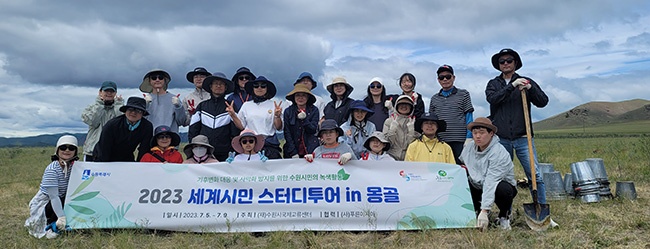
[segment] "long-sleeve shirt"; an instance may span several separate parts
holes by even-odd
[[[410,144],[407,149],[404,161],[427,162],[437,162],[455,164],[455,159],[451,147],[447,144],[438,140],[437,138],[429,138],[423,135],[420,139],[417,139]]]
[[[98,96],[93,104],[90,104],[82,113],[81,117],[83,122],[88,125],[88,132],[83,147],[83,154],[86,155],[91,156],[94,148],[100,137],[102,131],[102,127],[110,120],[122,114],[119,109],[123,104],[123,100],[116,99],[114,103],[110,105],[105,105],[102,99]]]
[[[114,162],[118,161],[129,162],[137,161],[133,154],[136,148],[138,149],[137,162],[141,159],[143,155],[151,149],[150,142],[153,135],[153,127],[150,121],[143,118],[137,126],[133,130],[129,129],[128,120],[124,114],[108,121],[103,129],[99,140],[95,147],[93,154],[96,162]]]
[[[185,110],[181,104],[177,106],[172,103],[172,98],[177,96],[168,92],[160,95],[156,94],[150,94],[152,101],[147,104],[147,112],[149,112],[149,115],[144,117],[151,122],[154,128],[155,128],[161,125],[166,125],[170,127],[172,131],[178,133],[179,131],[179,127],[185,125],[187,121],[187,114]]]

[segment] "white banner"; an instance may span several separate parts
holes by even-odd
[[[369,230],[404,230],[473,227],[476,221],[465,170],[456,165],[439,163],[423,163],[376,161],[351,161],[342,168],[333,160],[317,160],[310,164],[302,159],[286,159],[263,162],[245,162],[204,164],[120,163],[104,163],[76,162],[71,175],[64,209],[70,226],[74,229],[95,228],[142,228],[181,231],[208,232],[241,232],[317,230],[346,230],[350,231]]]

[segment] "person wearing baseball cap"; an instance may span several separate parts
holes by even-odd
[[[187,113],[188,116],[185,123],[185,126],[189,125],[192,116],[195,112],[200,102],[207,100],[211,97],[210,93],[204,90],[202,86],[204,79],[212,74],[202,67],[196,67],[195,69],[187,73],[186,76],[187,81],[191,83],[195,86],[194,90],[183,98],[182,104]]]
[[[94,103],[85,108],[81,115],[81,118],[84,123],[88,125],[88,132],[83,147],[83,151],[84,161],[93,161],[93,150],[99,139],[103,127],[108,121],[117,116],[121,115],[120,109],[124,103],[122,96],[117,94],[117,84],[112,81],[104,81],[100,88]]]
[[[454,85],[456,77],[452,66],[444,64],[437,69],[437,80],[441,87],[440,91],[431,97],[429,109],[429,113],[435,113],[441,119],[447,121],[447,130],[439,133],[439,137],[450,146],[453,152],[456,163],[460,163],[459,157],[465,143],[472,139],[471,132],[466,129],[467,124],[473,121],[473,114],[474,110],[468,90],[458,88]]]

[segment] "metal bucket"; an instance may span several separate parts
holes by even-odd
[[[585,160],[591,168],[593,173],[600,185],[599,193],[601,196],[601,198],[611,198],[612,196],[611,190],[609,186],[610,184],[604,164],[603,158],[588,158]]]
[[[595,202],[600,202],[600,183],[596,179],[594,174],[589,165],[585,160],[580,162],[575,162],[570,165],[572,173],[573,184],[576,196],[580,198],[584,202],[588,203]]]
[[[637,199],[637,195],[636,190],[634,184],[634,182],[629,181],[625,181],[623,182],[616,182],[616,197],[621,198],[623,198],[631,200],[635,200]]]
[[[568,197],[573,198],[575,198],[575,193],[573,184],[572,175],[571,173],[566,173],[564,177],[564,188],[566,193]]]
[[[564,182],[563,184],[561,173],[557,171],[547,173],[543,173],[543,177],[546,189],[546,196],[547,200],[562,200],[566,199],[566,192],[564,188]]]
[[[545,173],[550,173],[555,171],[554,169],[554,165],[551,163],[538,163],[538,168],[542,174]]]

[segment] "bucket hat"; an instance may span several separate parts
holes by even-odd
[[[332,119],[326,119],[320,124],[318,133],[318,137],[321,137],[321,133],[324,131],[332,130],[336,130],[337,133],[339,137],[344,135],[342,134],[344,134],[342,129],[338,126],[336,121]]]
[[[242,74],[247,74],[251,76],[251,80],[250,78],[249,81],[256,79],[256,76],[251,72],[249,68],[245,67],[240,67],[233,76],[231,80],[233,82],[237,82],[239,76],[244,75]]]
[[[515,51],[509,48],[504,48],[497,53],[492,56],[491,61],[494,68],[500,71],[499,64],[499,58],[503,55],[507,55],[505,54],[511,55],[513,56],[516,63],[515,71],[521,68],[522,66],[522,62],[520,57],[518,53]]]
[[[150,78],[148,78],[152,75],[158,74],[163,75],[164,79],[164,84],[163,88],[165,92],[166,91],[171,80],[171,76],[165,71],[161,69],[155,69],[146,73],[140,86],[139,87],[140,91],[146,93],[150,93],[154,90],[150,83]]]
[[[295,103],[295,94],[298,93],[304,93],[308,94],[308,97],[307,106],[313,105],[315,103],[316,99],[315,97],[308,87],[302,84],[294,84],[294,89],[286,95],[286,99],[294,103]]]
[[[61,145],[71,145],[76,147],[78,152],[78,142],[77,138],[71,135],[62,135],[57,141],[55,151],[55,155],[57,155],[58,149]]]
[[[447,127],[446,121],[439,119],[437,115],[432,113],[426,113],[421,116],[421,117],[416,119],[414,126],[414,130],[417,132],[422,133],[422,125],[424,121],[435,121],[437,125],[437,133],[446,131],[446,125]]]
[[[224,95],[231,93],[234,91],[234,83],[226,77],[224,73],[220,72],[216,72],[209,76],[204,79],[204,84],[202,84],[202,88],[206,91],[212,94],[211,86],[213,82],[213,81],[218,79],[224,81],[226,85],[226,89],[224,93]]]
[[[200,75],[211,76],[210,72],[208,72],[205,68],[201,67],[197,67],[192,71],[191,71],[186,74],[186,78],[188,82],[193,83],[193,79],[195,75]]]
[[[172,142],[171,140],[170,146],[178,146],[180,143],[180,137],[177,133],[172,131],[170,127],[165,125],[161,125],[157,127],[156,127],[154,131],[154,135],[150,141],[150,146],[152,147],[157,146],[157,136],[165,133],[171,136]]]
[[[263,147],[264,146],[265,136],[263,135],[258,135],[253,131],[249,129],[244,129],[240,134],[240,135],[234,137],[231,142],[231,145],[236,152],[240,154],[245,152],[240,142],[241,139],[245,137],[251,137],[255,138],[256,142],[255,143],[255,147],[253,148],[253,152],[256,153],[260,151]]]
[[[122,112],[125,113],[128,108],[134,108],[143,111],[143,116],[145,116],[149,115],[149,114],[146,109],[146,102],[144,98],[140,97],[134,97],[129,97],[126,104],[118,109]]]
[[[186,145],[183,150],[187,158],[189,158],[193,157],[193,153],[192,151],[194,147],[198,146],[202,146],[207,148],[207,155],[212,155],[214,150],[213,146],[209,144],[209,140],[207,136],[203,135],[197,135],[191,139],[191,142]]]
[[[334,85],[339,84],[344,84],[346,87],[346,92],[352,92],[354,88],[350,85],[344,77],[338,76],[340,77],[335,77],[332,81],[332,82],[327,85],[326,88],[329,93],[334,94],[333,87]]]
[[[265,76],[260,76],[255,79],[256,80],[248,81],[245,86],[245,89],[248,94],[252,96],[255,96],[253,89],[253,85],[256,83],[266,83],[267,87],[267,89],[266,98],[269,99],[273,98],[276,94],[277,90],[274,83],[266,78]]]
[[[467,125],[467,129],[471,131],[474,127],[485,127],[490,129],[495,133],[497,133],[498,129],[497,127],[493,125],[490,119],[483,117],[479,117],[469,124]]]
[[[353,111],[356,110],[362,110],[367,112],[366,116],[365,117],[366,120],[375,113],[374,112],[374,111],[368,108],[363,100],[355,100],[351,102],[346,117],[350,117],[353,115]]]
[[[388,141],[383,133],[378,131],[375,131],[368,137],[364,143],[364,148],[371,152],[370,143],[371,138],[376,138],[385,145],[383,149],[383,151],[387,151],[390,149],[391,143]]]
[[[308,72],[302,72],[295,81],[294,86],[299,83],[302,79],[307,78],[311,80],[312,84],[312,86],[311,90],[312,90],[317,87],[317,81],[314,80],[312,74]]]

